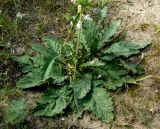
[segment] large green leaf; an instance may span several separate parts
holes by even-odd
[[[33,87],[41,85],[43,82],[43,74],[44,74],[42,69],[38,68],[37,69],[33,69],[32,72],[30,72],[27,74],[23,76],[24,77],[20,79],[16,84],[17,84],[17,88],[19,88],[24,89]]]
[[[85,74],[83,75],[72,83],[71,85],[72,89],[73,87],[74,93],[77,99],[81,99],[85,97],[87,93],[91,90],[91,86],[92,76],[91,74]]]
[[[64,80],[65,80],[69,77],[66,75],[67,76],[63,75],[62,66],[56,62],[55,63],[54,58],[48,65],[47,63],[45,67],[44,68],[45,72],[44,76],[43,81],[45,81],[50,78],[52,79],[53,83],[60,84],[64,82]]]
[[[150,42],[145,42],[141,43],[129,42],[124,41],[117,43],[113,44],[110,48],[105,51],[105,52],[103,53],[112,54],[117,57],[120,56],[128,57],[134,54],[136,54],[140,52],[140,49],[142,49],[146,47],[146,46],[150,44]]]
[[[113,119],[113,103],[110,97],[109,92],[108,94],[104,88],[94,88],[91,94],[85,98],[84,102],[84,106],[86,110],[88,110],[92,112],[96,115],[96,117],[103,121],[107,122],[111,122]]]
[[[25,55],[18,57],[14,58],[15,62],[16,61],[21,65],[30,65],[31,63],[30,56],[26,55]]]
[[[83,34],[85,38],[86,43],[85,41],[85,47],[89,50],[90,50],[91,53],[94,53],[97,49],[97,44],[98,34],[97,36],[98,32],[95,22],[91,20],[85,20],[83,23]]]
[[[99,10],[99,20],[102,21],[103,21],[106,16],[107,12],[107,7],[102,8],[104,9]]]
[[[122,76],[127,74],[128,73],[128,69],[127,71],[123,66],[119,66],[121,65],[119,61],[118,60],[114,60],[112,61],[105,64],[107,65],[100,67],[99,67],[96,69],[100,75],[104,76],[105,79],[118,79]]]
[[[107,25],[101,34],[100,33],[99,39],[100,45],[99,43],[99,48],[101,48],[104,44],[104,42],[106,42],[110,40],[110,38],[112,38],[119,28],[121,22],[122,21],[118,20],[114,22],[112,22],[108,27]]]
[[[88,43],[87,45],[87,40],[86,42],[85,36],[81,30],[80,37],[80,41],[84,47],[87,51],[88,52],[90,52],[90,48]]]
[[[105,83],[104,84],[104,85],[107,89],[112,90],[117,90],[117,88],[119,88],[123,86],[125,84],[137,84],[136,80],[135,79],[128,76],[124,76],[126,77],[122,77],[118,79],[107,80],[109,81]]]
[[[32,49],[39,53],[43,54],[47,54],[47,50],[44,46],[40,44],[35,43],[31,45]]]
[[[60,113],[63,113],[63,109],[65,109],[69,103],[69,100],[66,89],[64,88],[55,89],[51,88],[46,91],[44,93],[41,100],[40,101],[34,111],[35,112],[34,115],[39,116],[52,116],[56,115]]]
[[[51,77],[49,76],[51,71],[53,67],[54,61],[55,63],[55,58],[53,58],[49,64],[44,75],[43,81],[47,80],[47,79]]]
[[[30,57],[30,61],[31,59],[33,63],[32,66],[35,67],[42,67],[46,62],[45,63],[45,58],[43,54],[41,54],[37,53],[36,56]]]
[[[54,52],[58,54],[59,54],[60,51],[62,47],[61,42],[56,39],[47,37],[44,38],[45,42],[45,45],[48,45],[46,46]]]

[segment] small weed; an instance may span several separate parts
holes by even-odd
[[[26,117],[28,113],[27,105],[26,104],[24,100],[15,100],[13,101],[5,108],[4,113],[5,114],[4,117],[4,125],[9,125],[9,124],[13,125],[18,124],[22,122],[23,122]]]

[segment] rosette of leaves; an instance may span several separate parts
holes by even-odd
[[[47,37],[44,38],[44,44],[32,44],[31,52],[23,56],[16,58],[20,65],[24,74],[22,78],[17,82],[17,87],[23,89],[31,88],[41,86],[46,86],[48,87],[44,92],[41,99],[37,104],[37,106],[34,111],[35,116],[54,116],[63,113],[66,107],[70,107],[76,114],[81,113],[84,111],[88,111],[93,113],[99,119],[106,122],[110,122],[114,119],[113,112],[113,104],[112,100],[110,96],[110,91],[114,91],[122,87],[127,84],[137,84],[135,76],[142,74],[143,70],[140,63],[132,63],[128,60],[132,58],[141,52],[141,50],[148,46],[149,42],[138,43],[138,42],[124,40],[117,32],[119,28],[120,24],[120,20],[111,23],[105,26],[104,29],[96,25],[96,23],[92,20],[84,20],[82,24],[82,29],[78,31],[75,35],[75,40],[67,42],[53,38]]]

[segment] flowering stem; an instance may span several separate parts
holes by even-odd
[[[81,20],[82,22],[82,14],[80,11],[79,22],[78,23],[79,25],[77,29],[78,29],[78,41],[76,43],[76,48],[75,53],[76,57],[74,66],[74,70],[73,79],[76,79],[77,66],[78,58],[78,50],[79,48],[81,35],[82,25]]]

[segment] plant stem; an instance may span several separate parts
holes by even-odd
[[[105,4],[105,0],[101,0],[101,6],[100,4],[101,8],[103,8]]]
[[[60,58],[63,59],[62,55],[63,55],[64,48],[68,40],[73,27],[72,25],[67,33],[67,35],[66,40],[65,38],[63,45],[62,43],[62,48],[60,50]],[[65,62],[65,64],[66,64],[66,63]]]
[[[78,28],[78,41],[76,43],[76,49],[75,53],[76,57],[74,68],[73,80],[76,79],[77,66],[78,58],[78,49],[80,44],[80,40],[81,36],[80,38],[81,34],[81,29],[82,31],[81,27],[79,30]],[[82,18],[82,13],[80,13],[79,21],[80,20],[81,22]]]
[[[79,29],[78,32],[78,41],[76,45],[76,51],[75,55],[76,53],[76,58],[75,62],[74,71],[73,79],[76,79],[76,73],[77,69],[78,55],[78,50],[80,42],[80,37],[81,29]]]

